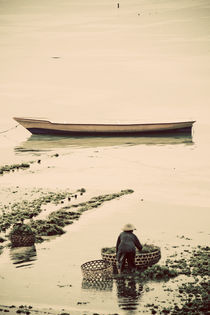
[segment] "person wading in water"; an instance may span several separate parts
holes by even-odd
[[[136,269],[135,260],[136,248],[140,251],[142,250],[142,246],[139,240],[135,234],[132,232],[137,229],[131,224],[127,224],[122,228],[123,232],[120,233],[117,240],[116,247],[117,263],[118,273],[122,273],[124,269],[126,261],[127,260],[128,265],[128,269],[133,273]]]

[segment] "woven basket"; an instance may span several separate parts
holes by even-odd
[[[104,280],[112,277],[113,269],[113,267],[111,263],[105,260],[93,260],[95,261],[90,261],[85,263],[81,265],[81,269],[83,274],[83,277],[86,279],[92,279],[96,280],[97,279]]]
[[[28,235],[20,234],[12,234],[10,238],[12,246],[13,247],[30,246],[34,245],[35,241],[35,235],[33,234]]]
[[[159,248],[155,246],[154,250],[148,253],[143,253],[137,252],[136,255],[135,259],[135,263],[138,268],[145,268],[157,263],[160,259],[161,257],[161,253]],[[101,254],[103,259],[109,262],[114,266],[116,266],[116,253],[111,254],[107,254],[102,252]],[[127,264],[126,262],[126,264],[125,267]]]

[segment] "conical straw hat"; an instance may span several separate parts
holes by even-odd
[[[136,229],[133,224],[125,224],[123,228],[121,229],[124,231],[131,231],[136,230]]]

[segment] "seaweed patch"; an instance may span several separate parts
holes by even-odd
[[[9,165],[5,165],[0,167],[0,174],[3,175],[3,174],[11,171],[14,172],[15,170],[24,169],[30,168],[30,164],[34,162],[30,162],[28,163],[15,164]]]
[[[103,203],[133,192],[134,191],[129,189],[127,190],[122,190],[118,193],[108,194],[96,196],[85,202],[74,204],[70,204],[50,213],[45,220],[37,218],[43,211],[43,205],[47,205],[51,204],[58,206],[65,201],[71,201],[71,198],[77,196],[77,194],[67,191],[54,193],[55,192],[49,192],[44,195],[32,200],[23,200],[19,202],[16,202],[9,206],[5,206],[2,210],[2,214],[0,217],[0,232],[6,232],[13,225],[19,225],[24,227],[23,222],[27,219],[27,224],[35,235],[35,241],[39,243],[43,241],[42,235],[43,236],[61,235],[65,233],[64,227],[73,223],[74,221],[79,219],[83,212],[98,207],[103,204]],[[77,193],[82,194],[86,192],[85,188],[77,189]]]
[[[210,307],[209,294],[210,292],[209,269],[210,247],[206,246],[199,246],[193,249],[190,253],[190,257],[186,259],[174,260],[167,260],[167,267],[171,266],[178,276],[184,274],[189,279],[184,281],[186,282],[180,284],[177,289],[177,296],[179,297],[180,301],[179,305],[176,303],[172,306],[165,308],[165,307],[158,311],[162,314],[166,313],[165,314],[169,313],[174,315],[197,314],[201,315],[208,314]]]

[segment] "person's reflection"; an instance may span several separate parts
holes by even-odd
[[[141,294],[141,292],[143,288],[141,284],[133,277],[123,278],[125,277],[117,279],[116,278],[117,294],[119,307],[124,310],[136,310],[138,306],[138,300]]]
[[[25,267],[27,267],[33,265],[33,261],[35,261],[37,256],[36,249],[34,245],[33,246],[21,247],[10,248],[10,257],[14,265],[15,263],[16,267],[16,268]]]

